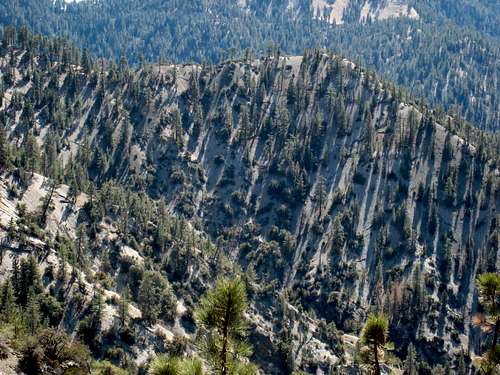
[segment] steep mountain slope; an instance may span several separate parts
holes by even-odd
[[[163,234],[161,220],[164,211],[182,216],[196,228],[205,231],[226,259],[248,273],[252,292],[255,357],[266,373],[278,373],[298,367],[312,372],[318,368],[326,371],[344,355],[338,331],[325,328],[329,322],[348,334],[356,334],[369,311],[384,311],[390,316],[390,338],[397,343],[397,355],[404,357],[409,342],[415,343],[421,358],[433,364],[449,361],[453,365],[463,353],[480,354],[481,331],[472,324],[471,315],[477,310],[476,275],[484,271],[499,271],[499,218],[498,137],[487,135],[440,111],[432,111],[411,99],[403,91],[377,79],[374,74],[342,58],[317,50],[307,51],[303,57],[270,56],[211,65],[144,65],[135,71],[125,62],[94,65],[89,57],[59,41],[25,35],[1,50],[2,90],[2,139],[9,138],[10,148],[2,143],[2,167],[15,164],[22,185],[33,169],[56,181],[66,181],[74,195],[82,191],[92,195],[93,185],[101,190],[103,208],[78,217],[93,237],[96,226],[107,215],[118,229],[118,239],[140,255],[172,282],[177,299],[199,295],[200,282],[186,283],[185,265],[196,264],[197,257],[185,259],[186,253],[175,248],[175,236]],[[126,191],[114,194],[110,180]],[[127,189],[141,194],[127,198]],[[93,252],[107,252],[97,245]]]
[[[441,25],[434,24],[424,26],[403,22],[397,25],[368,25],[362,30],[353,26],[347,26],[331,38],[331,43],[345,55],[364,62],[369,66],[383,73],[386,78],[408,88],[414,95],[424,98],[434,106],[441,106],[452,113],[459,114],[472,123],[490,131],[497,130],[500,119],[499,103],[496,94],[500,88],[499,84],[500,70],[500,51],[497,45],[481,38],[477,34],[466,32],[461,29],[451,25],[444,31]],[[366,34],[370,35],[370,49],[366,48],[366,42],[362,40]]]
[[[500,5],[497,1],[485,0],[442,0],[430,2],[415,2],[415,6],[422,16],[432,18],[432,14],[438,14],[447,19],[460,26],[478,31],[486,34],[496,39],[500,38]]]
[[[358,60],[389,79],[407,87],[430,102],[432,106],[442,106],[459,114],[480,128],[496,132],[500,123],[499,74],[500,49],[499,18],[500,11],[498,3],[485,0],[459,1],[412,2],[391,0],[378,1],[354,0],[284,0],[262,1],[208,0],[202,1],[124,0],[84,1],[73,3],[49,0],[33,1],[0,1],[0,25],[26,25],[33,31],[47,35],[67,37],[99,57],[125,57],[134,62],[140,61],[143,56],[150,62],[165,58],[177,62],[218,62],[248,48],[260,54],[277,47],[289,54],[302,54],[305,48],[326,47],[346,56],[352,61]]]
[[[312,18],[338,25],[345,23],[363,23],[378,20],[383,20],[391,18],[406,17],[414,19],[419,19],[419,15],[415,9],[407,1],[393,0],[380,1],[334,0],[304,0],[258,1],[247,0],[237,2],[240,7],[251,12],[269,17],[274,14],[279,15],[288,14],[297,18]]]

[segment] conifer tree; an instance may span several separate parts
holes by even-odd
[[[170,284],[162,276],[159,272],[151,271],[147,271],[144,275],[139,288],[138,295],[138,300],[139,306],[143,312],[143,318],[148,322],[153,323],[161,316],[168,318],[172,317],[175,306],[175,297],[172,292]]]
[[[238,138],[242,141],[246,141],[250,139],[251,135],[250,123],[248,107],[246,105],[242,105],[240,109],[239,131],[240,133]]]
[[[54,180],[49,180],[48,182],[49,186],[49,190],[47,194],[42,198],[41,197],[42,203],[42,205],[39,219],[40,225],[45,226],[47,218],[49,211],[53,209],[52,202],[53,197],[56,189],[57,189],[57,184]]]
[[[19,271],[19,275],[15,276],[18,279],[16,293],[18,303],[23,306],[26,306],[28,301],[28,296],[31,291],[36,295],[42,292],[42,285],[41,278],[36,260],[34,256],[30,256],[26,259],[22,259]],[[14,286],[17,281],[13,280]]]
[[[9,144],[6,130],[4,126],[0,124],[0,171],[4,171],[4,170],[9,168],[11,163],[10,159],[11,157],[9,148]],[[0,91],[0,107],[1,105],[1,97],[3,96],[1,90]]]
[[[217,281],[215,288],[207,292],[202,299],[198,308],[195,313],[196,322],[207,332],[200,346],[215,373],[221,375],[227,375],[236,373],[244,369],[250,373],[256,373],[255,366],[243,364],[242,360],[251,355],[251,347],[245,342],[244,337],[246,336],[248,324],[244,315],[248,305],[244,282],[239,277],[232,279],[222,278]]]
[[[173,134],[174,140],[178,147],[182,149],[184,145],[184,134],[182,126],[181,117],[180,113],[178,109],[175,109],[173,115]]]
[[[22,155],[22,164],[25,170],[28,170],[31,174],[32,177],[38,168],[40,161],[40,151],[36,140],[30,131],[25,137],[23,144]]]
[[[78,332],[82,340],[94,351],[98,348],[101,343],[101,324],[103,308],[103,299],[102,292],[99,288],[95,292],[89,308],[87,316],[81,321],[78,328]]]
[[[120,324],[123,328],[125,326],[127,321],[128,315],[129,300],[130,296],[129,288],[127,287],[126,287],[121,296],[119,306],[119,314]]]
[[[380,350],[384,348],[387,343],[388,327],[388,322],[387,318],[383,315],[370,315],[363,329],[362,334],[362,342],[370,347],[373,357],[372,361],[373,369],[373,373],[376,375],[381,375],[380,360]]]
[[[415,348],[412,343],[410,343],[407,350],[407,355],[405,363],[404,374],[407,375],[418,375],[417,362],[417,354]]]
[[[345,234],[341,219],[341,215],[342,214],[338,213],[333,220],[332,225],[332,248],[335,252],[339,252],[342,248],[344,246],[345,238]]]
[[[177,357],[167,357],[162,355],[155,358],[149,366],[148,375],[202,375],[204,374],[202,362],[198,359],[184,358],[184,359]]]
[[[233,128],[233,122],[232,109],[229,102],[225,98],[224,102],[223,113],[222,112],[223,122],[223,128],[222,132],[224,140],[225,139],[229,139],[230,136]]]
[[[323,209],[325,205],[326,195],[327,195],[325,179],[323,176],[320,176],[317,183],[314,198],[317,203],[319,210],[319,219],[323,218],[322,217]]]
[[[83,267],[86,265],[86,253],[88,245],[88,239],[87,232],[85,226],[82,224],[77,227],[75,248],[76,254],[75,253],[76,258],[76,262],[78,266]]]
[[[466,366],[465,360],[465,356],[463,350],[460,355],[459,360],[458,366],[457,375],[466,375],[468,374],[468,370]]]
[[[18,234],[16,224],[13,218],[12,218],[9,220],[9,224],[7,233],[7,237],[8,241],[14,241],[18,236]],[[18,265],[18,263],[15,264]]]
[[[31,335],[35,335],[40,326],[40,307],[38,299],[34,292],[33,288],[31,288],[28,295],[27,300],[27,304],[25,313],[25,317],[28,330]]]
[[[2,287],[0,298],[0,309],[1,317],[3,321],[9,321],[14,313],[15,305],[15,301],[14,290],[11,282],[8,278]]]
[[[497,344],[500,331],[500,275],[496,273],[486,273],[479,276],[477,280],[477,286],[479,290],[480,301],[486,309],[486,320],[482,323],[487,329],[493,332],[492,342],[488,351],[479,362],[479,367],[482,373],[489,375],[496,374],[500,363],[500,345]]]

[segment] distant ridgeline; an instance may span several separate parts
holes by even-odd
[[[59,39],[49,39],[11,28],[4,30],[0,53],[0,166],[4,173],[5,199],[20,204],[3,224],[13,236],[39,236],[62,259],[68,259],[74,268],[90,275],[88,283],[106,288],[109,299],[129,284],[131,300],[143,311],[135,315],[138,321],[194,332],[193,309],[203,290],[213,283],[214,275],[236,272],[243,273],[249,296],[254,360],[266,373],[327,370],[333,365],[359,366],[359,349],[354,340],[370,313],[385,313],[388,322],[373,316],[368,321],[385,329],[395,345],[395,364],[415,349],[421,361],[421,374],[436,373],[430,365],[470,366],[470,356],[482,354],[486,336],[470,318],[479,310],[475,280],[480,273],[499,270],[499,136],[478,130],[456,117],[417,101],[403,89],[377,78],[374,73],[327,51],[312,49],[297,57],[282,56],[277,49],[256,60],[248,52],[244,58],[213,65],[146,63],[131,68],[126,59],[96,63],[92,56]],[[96,299],[87,311],[82,335],[99,359],[108,353],[91,332],[105,335],[110,325],[95,326],[93,318],[102,302]],[[126,358],[136,358],[138,353],[115,338]],[[150,345],[156,345],[150,334],[163,328],[140,328]],[[150,285],[161,285],[159,299],[149,293]],[[72,303],[63,314],[80,311]],[[43,191],[39,206],[32,202]]]
[[[440,106],[459,114],[479,128],[495,131],[500,128],[500,8],[499,1],[477,0],[444,0],[429,2],[383,0],[281,0],[275,1],[237,0],[86,0],[75,2],[56,0],[0,0],[0,25],[27,25],[31,31],[53,36],[61,36],[69,38],[82,48],[87,48],[93,56],[119,59],[122,55],[135,64],[144,58],[151,63],[161,59],[178,62],[215,62],[243,55],[244,49],[249,48],[259,54],[278,48],[288,54],[302,54],[306,48],[325,47],[345,56],[352,61],[359,61],[395,83],[405,86],[415,95],[425,98],[434,107]]]

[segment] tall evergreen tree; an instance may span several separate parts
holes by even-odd
[[[123,328],[126,325],[128,317],[129,301],[130,297],[130,293],[128,287],[126,287],[124,291],[122,293],[120,298],[119,309],[119,314],[120,324]]]
[[[251,348],[244,339],[247,333],[248,324],[244,315],[248,305],[247,297],[244,282],[239,277],[232,279],[221,278],[217,281],[215,288],[207,292],[201,300],[199,307],[195,313],[196,321],[207,333],[201,345],[202,350],[215,373],[222,375],[237,374],[239,369],[246,368],[251,373],[256,373],[255,366],[242,364],[242,360],[251,354]]]
[[[486,319],[483,323],[488,329],[493,332],[490,348],[479,362],[479,369],[486,375],[492,375],[497,373],[500,362],[500,344],[497,344],[500,331],[500,275],[496,273],[486,273],[479,276],[477,280],[477,286],[479,290],[480,300],[486,309]]]
[[[27,299],[27,303],[25,313],[25,317],[26,323],[28,330],[31,335],[35,335],[39,328],[41,324],[40,319],[40,305],[37,296],[32,288],[31,287]]]
[[[362,334],[362,342],[367,345],[371,347],[371,351],[373,356],[372,362],[373,368],[373,373],[376,375],[381,375],[380,360],[380,351],[383,349],[387,342],[388,328],[388,322],[387,318],[383,315],[370,315],[363,329]]]
[[[414,345],[410,343],[407,350],[407,355],[404,366],[404,375],[418,375],[417,360],[417,354]]]
[[[323,218],[322,217],[323,211],[325,204],[327,194],[325,177],[321,176],[319,176],[315,191],[314,198],[317,203],[319,210],[319,219]]]
[[[1,290],[0,301],[0,309],[1,317],[3,321],[9,321],[14,313],[15,305],[15,301],[14,290],[11,282],[8,278],[4,283]]]

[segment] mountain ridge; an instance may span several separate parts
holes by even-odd
[[[464,350],[479,354],[482,335],[469,319],[478,304],[474,281],[479,272],[498,269],[498,138],[470,127],[461,120],[418,104],[403,90],[376,78],[374,73],[329,52],[309,49],[302,57],[281,56],[278,51],[258,59],[249,58],[215,65],[170,65],[160,63],[131,69],[125,59],[102,66],[62,41],[26,36],[2,49],[2,127],[10,155],[3,161],[13,164],[21,187],[30,181],[30,171],[39,171],[51,179],[66,183],[73,195],[81,191],[90,196],[94,188],[101,193],[103,209],[85,210],[79,220],[91,237],[99,234],[99,220],[107,220],[118,228],[116,240],[93,250],[111,257],[122,242],[138,253],[174,287],[178,298],[199,295],[200,284],[182,271],[198,260],[199,252],[176,246],[154,212],[171,212],[188,226],[205,232],[218,250],[207,251],[215,269],[229,271],[231,262],[249,274],[253,307],[270,332],[270,351],[255,357],[266,373],[278,373],[288,366],[286,350],[298,350],[296,368],[329,370],[326,362],[310,363],[302,340],[324,338],[330,353],[338,353],[340,340],[320,327],[321,319],[352,335],[358,333],[360,321],[370,312],[382,309],[390,315],[391,335],[404,356],[407,342],[414,343],[422,357],[433,364],[456,361]],[[297,320],[295,309],[317,319],[317,328]],[[117,264],[107,274],[121,274]],[[291,349],[283,344],[291,336]]]
[[[319,8],[312,6],[312,1],[280,1],[264,2],[246,1],[243,9],[240,3],[227,0],[200,2],[190,0],[186,2],[149,0],[138,3],[134,0],[110,0],[94,3],[81,2],[62,5],[45,0],[31,4],[20,3],[16,0],[13,4],[0,4],[0,25],[27,25],[30,30],[53,36],[66,37],[82,48],[87,48],[94,57],[118,59],[123,56],[136,65],[143,59],[151,62],[159,60],[181,63],[209,61],[213,63],[236,57],[236,50],[241,56],[247,47],[259,56],[279,47],[287,55],[299,54],[307,48],[325,47],[376,70],[378,74],[407,88],[434,106],[442,106],[444,110],[459,114],[476,126],[494,132],[500,127],[500,105],[497,93],[499,84],[500,58],[499,30],[494,28],[500,23],[496,18],[498,5],[480,0],[468,2],[407,3],[420,15],[418,20],[403,17],[389,18],[377,22],[377,15],[398,14],[387,10],[397,3],[392,1],[353,1],[347,2],[341,18],[339,11],[333,15],[336,21],[343,21],[343,25],[333,25],[318,19]],[[374,21],[359,23],[362,11],[366,15],[367,6],[371,10]],[[326,7],[342,5],[338,2],[321,2]],[[467,8],[467,13],[458,11]]]
[[[68,212],[78,211],[78,227],[98,245],[84,247],[84,254],[78,254],[78,236],[65,245],[33,201],[28,211],[18,208],[16,226],[47,237],[55,245],[50,249],[85,274],[94,269],[96,278],[111,292],[123,294],[124,282],[130,286],[133,303],[144,309],[133,278],[142,266],[165,279],[176,301],[183,299],[186,311],[179,315],[172,305],[157,321],[171,329],[172,319],[193,337],[192,306],[217,274],[241,271],[248,283],[257,364],[268,374],[291,370],[329,372],[329,366],[344,366],[340,358],[355,358],[355,348],[343,349],[344,341],[359,334],[360,324],[370,312],[383,310],[390,316],[390,337],[398,345],[397,355],[403,359],[409,342],[415,345],[421,358],[435,365],[447,362],[455,365],[463,353],[480,354],[484,335],[470,319],[479,306],[474,282],[478,273],[499,269],[498,242],[499,173],[498,137],[473,128],[462,120],[425,106],[400,88],[378,79],[372,71],[324,50],[307,50],[303,56],[283,56],[277,49],[267,56],[200,65],[148,64],[130,68],[126,60],[93,62],[92,57],[63,41],[20,33],[2,45],[1,60],[0,160],[2,168],[14,176],[8,194],[27,197],[39,171],[51,181],[68,185]],[[147,331],[148,351],[155,347],[154,327],[139,317],[133,332]],[[124,355],[136,360],[138,346],[123,346]],[[75,208],[81,192],[92,198],[85,208]],[[144,266],[128,257],[133,253],[144,259]],[[106,356],[106,348],[96,347],[96,357]],[[65,328],[74,333],[78,319]],[[44,189],[43,195],[45,203],[51,189]],[[97,335],[106,335],[107,325]]]

